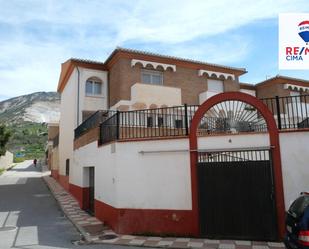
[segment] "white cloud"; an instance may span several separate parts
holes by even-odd
[[[178,0],[136,1],[114,0],[104,1],[80,1],[72,0],[60,1],[52,0],[46,1],[36,0],[28,1],[0,0],[0,36],[0,86],[2,95],[13,96],[39,90],[55,90],[57,84],[61,62],[72,56],[103,60],[116,45],[139,44],[134,47],[141,47],[146,44],[154,44],[152,51],[162,50],[167,54],[195,59],[204,59],[210,62],[232,64],[246,57],[251,50],[250,39],[246,40],[234,35],[227,35],[227,31],[233,34],[233,30],[258,20],[274,18],[281,12],[288,12],[307,11],[309,7],[306,0],[298,0],[294,1],[286,0],[239,0],[235,1],[225,0],[208,1],[202,0],[182,1]],[[206,37],[212,37],[218,35],[225,35],[224,41],[210,42]],[[1,31],[5,26],[9,30],[5,33]]]

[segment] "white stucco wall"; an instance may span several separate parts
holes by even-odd
[[[72,162],[73,152],[74,128],[75,129],[77,125],[77,71],[75,68],[61,94],[60,114],[59,131],[59,172],[61,175],[65,175],[65,165],[66,159],[70,159],[70,162]]]
[[[183,139],[167,141],[154,141],[127,143],[117,143],[116,147],[117,161],[117,180],[118,202],[118,207],[127,208],[162,209],[170,209],[191,210],[191,188],[190,165],[189,152],[174,152],[141,154],[140,151],[175,150],[183,150],[188,148],[188,140]]]
[[[63,175],[65,174],[65,165],[66,159],[70,159],[70,172],[73,172],[74,163],[73,158],[73,152],[74,130],[82,121],[82,111],[94,111],[107,109],[107,72],[104,71],[88,69],[79,67],[80,76],[79,81],[79,101],[77,100],[78,96],[78,73],[77,68],[74,69],[61,95],[60,115],[59,136],[59,173]],[[97,77],[103,82],[102,95],[93,97],[86,96],[85,89],[87,79],[93,77]],[[78,111],[80,115],[77,115]]]
[[[103,201],[108,204],[117,207],[116,177],[116,170],[117,166],[116,161],[116,154],[111,153],[111,144],[97,148],[97,141],[89,144],[74,151],[74,168],[71,172],[70,177],[70,182],[76,185],[84,187],[88,187],[89,182],[87,178],[86,167],[95,167],[95,198]]]
[[[107,110],[108,105],[107,104],[107,90],[108,76],[108,72],[106,71],[96,70],[83,68],[79,68],[80,72],[80,104],[79,102],[80,108],[79,123],[83,122],[82,121],[82,112],[83,110],[88,111]],[[86,92],[85,90],[86,86],[86,82],[90,77],[95,77],[100,79],[102,82],[102,95],[100,96],[86,96]]]
[[[235,135],[231,135],[200,137],[198,139],[198,148],[201,149],[222,149],[239,148],[260,147],[270,146],[269,140],[269,136],[268,133],[259,133],[257,134]]]
[[[221,92],[208,91],[206,91],[199,94],[199,104],[203,104],[205,101],[213,96],[214,96],[220,93]]]
[[[95,198],[103,202],[118,208],[140,208],[163,209],[191,209],[191,186],[190,175],[189,152],[168,153],[140,154],[139,151],[146,150],[157,150],[186,149],[189,142],[185,139],[180,139],[167,144],[166,141],[155,141],[123,143],[118,143],[97,148],[96,142],[87,145],[79,149],[74,152],[74,161],[75,167],[72,173],[72,183],[81,186],[87,186],[87,180],[83,176],[83,167],[95,166]]]
[[[286,210],[294,199],[299,196],[300,192],[305,191],[309,191],[309,144],[308,146],[309,138],[309,132],[290,132],[286,133],[280,133],[280,144],[282,165],[283,181],[285,197],[285,204]]]
[[[176,106],[181,105],[181,90],[180,88],[149,84],[135,83],[131,88],[131,100],[132,104],[139,102],[140,103],[144,103],[148,106],[152,105],[150,104],[155,104],[160,107],[162,105],[172,106]]]
[[[244,89],[240,89],[240,92],[245,93],[251,95],[255,97],[256,95],[256,91],[254,90]]]
[[[132,142],[119,142],[112,145],[105,145],[98,148],[96,142],[94,142],[74,151],[74,163],[75,167],[73,173],[71,170],[71,182],[77,185],[86,187],[89,181],[82,175],[85,174],[83,167],[95,166],[95,198],[114,207],[123,208],[162,209],[190,210],[192,206],[191,199],[191,183],[190,168],[189,143],[188,139],[171,139],[169,140],[159,140]],[[268,134],[254,134],[250,135],[239,135],[204,137],[198,139],[199,143],[199,149],[230,148],[242,148],[252,146],[258,147],[269,145]],[[170,150],[182,150],[178,152],[161,152]],[[141,151],[147,152],[142,155]],[[228,142],[231,138],[232,142]]]

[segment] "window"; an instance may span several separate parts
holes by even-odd
[[[65,172],[66,176],[69,176],[70,166],[70,159],[66,159],[66,165]]]
[[[142,83],[153,84],[158,85],[162,85],[163,83],[163,73],[159,71],[143,70],[142,71]]]
[[[99,79],[95,78],[91,78],[86,81],[86,95],[89,96],[98,96],[102,95],[102,83]]]
[[[223,92],[224,91],[223,82],[224,81],[220,80],[209,79],[207,80],[208,86],[208,91],[219,93]]]

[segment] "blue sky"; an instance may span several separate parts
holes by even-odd
[[[233,0],[201,0],[183,1],[179,0],[135,1],[115,0],[111,1],[95,0],[84,1],[74,0],[57,1],[53,0],[0,0],[0,100],[37,91],[55,91],[57,86],[61,63],[71,57],[83,58],[104,61],[116,46],[143,50],[226,65],[246,68],[248,73],[240,78],[241,82],[256,83],[268,77],[278,74],[301,78],[309,79],[309,71],[299,71],[295,70],[283,71],[278,71],[278,13],[309,12],[308,0]]]

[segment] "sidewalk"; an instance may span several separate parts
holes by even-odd
[[[82,210],[80,208],[77,201],[65,190],[58,183],[55,179],[49,176],[43,176],[43,178],[46,183],[61,207],[63,211],[68,218],[78,229],[88,243],[101,243],[119,245],[152,247],[169,248],[193,248],[224,249],[281,249],[285,247],[282,243],[266,242],[237,241],[227,240],[216,240],[200,239],[188,238],[154,237],[123,235],[116,234],[109,228],[105,226],[101,221]]]

